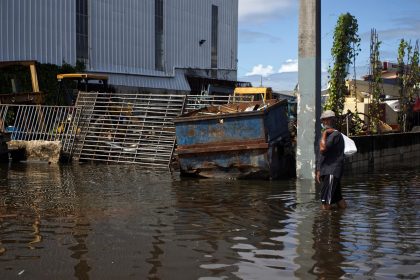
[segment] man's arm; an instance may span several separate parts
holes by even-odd
[[[316,173],[316,182],[320,183],[320,178],[321,178],[320,174],[320,170],[317,170]]]
[[[320,142],[320,152],[323,153],[328,150],[331,146],[332,145],[332,141],[327,141],[328,135],[332,134],[335,130],[331,128],[327,128],[323,133]]]

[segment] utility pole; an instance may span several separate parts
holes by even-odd
[[[321,22],[321,0],[300,0],[299,27],[299,58],[298,63],[299,79],[298,102],[297,142],[296,167],[297,177],[300,179],[313,179],[315,175],[316,153],[320,130],[319,131],[320,123],[319,119],[321,112]]]

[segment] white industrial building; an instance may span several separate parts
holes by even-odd
[[[77,60],[84,61],[88,72],[109,74],[109,83],[116,86],[153,89],[163,89],[169,91],[190,91],[192,82],[196,86],[202,81],[235,81],[237,77],[238,15],[238,0],[0,0],[0,61],[35,60],[42,63],[50,63],[60,65],[64,62],[75,65]]]

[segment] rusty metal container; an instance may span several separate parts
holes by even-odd
[[[290,144],[290,137],[288,128],[287,107],[287,100],[278,101],[270,100],[264,103],[260,102],[254,102],[238,104],[230,104],[213,107],[209,107],[186,114],[174,119],[176,129],[177,149],[181,174],[217,178],[221,177],[236,178],[252,178],[273,179],[289,175],[290,163],[286,154]]]

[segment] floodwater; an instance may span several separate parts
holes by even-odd
[[[319,188],[306,181],[228,181],[180,179],[178,175],[167,172],[148,171],[142,168],[130,166],[86,165],[56,166],[39,163],[0,166],[0,279],[338,279],[420,279],[420,176],[417,168],[346,177],[343,181],[343,193],[350,207],[345,210],[323,211],[319,209]]]

